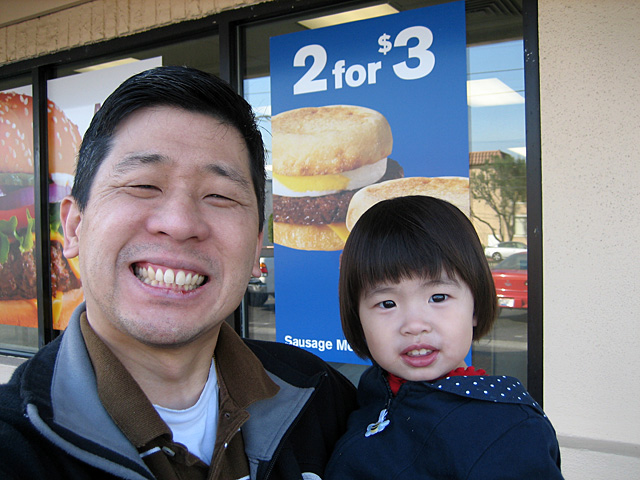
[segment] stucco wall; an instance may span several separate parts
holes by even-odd
[[[565,467],[568,479],[637,478],[640,471],[640,377],[635,371],[640,345],[640,222],[637,215],[640,210],[640,66],[640,2],[632,0],[539,0],[539,26],[543,196],[544,304],[544,406],[565,446]]]
[[[154,27],[200,18],[229,9],[260,3],[269,0],[96,0],[40,17],[0,28],[0,65],[34,57],[104,40],[125,36],[147,30]]]

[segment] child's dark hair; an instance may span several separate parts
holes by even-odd
[[[340,311],[343,331],[347,340],[356,354],[362,358],[371,358],[359,317],[359,304],[363,293],[381,283],[388,282],[393,283],[416,277],[438,279],[444,273],[465,283],[471,290],[474,300],[474,313],[478,324],[474,328],[473,339],[478,340],[491,329],[497,313],[497,299],[493,279],[480,242],[473,226],[464,213],[448,202],[428,196],[407,196],[380,202],[367,210],[357,222],[349,236],[342,254],[339,285]]]

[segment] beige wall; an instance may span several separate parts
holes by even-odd
[[[567,450],[564,454],[565,471],[568,479],[631,479],[640,476],[640,376],[634,369],[640,355],[640,151],[640,3],[636,0],[539,0],[539,33],[541,96],[544,280],[544,406]]]
[[[141,32],[154,27],[203,17],[229,9],[263,2],[267,0],[95,0],[53,13],[0,28],[0,65],[59,51],[78,46]]]

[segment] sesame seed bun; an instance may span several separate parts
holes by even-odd
[[[3,134],[0,143],[0,172],[34,174],[33,139],[33,100],[31,96],[12,92],[0,92],[0,119]],[[48,100],[48,132],[49,170],[53,173],[63,173],[72,175],[74,171],[76,155],[82,138],[76,125],[71,122],[67,117],[52,101]]]

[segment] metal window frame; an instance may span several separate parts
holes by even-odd
[[[528,281],[527,382],[527,389],[540,405],[543,405],[543,258],[542,203],[542,176],[540,106],[539,56],[538,41],[538,0],[523,0],[523,29],[525,72],[525,114],[527,165],[527,211]]]

